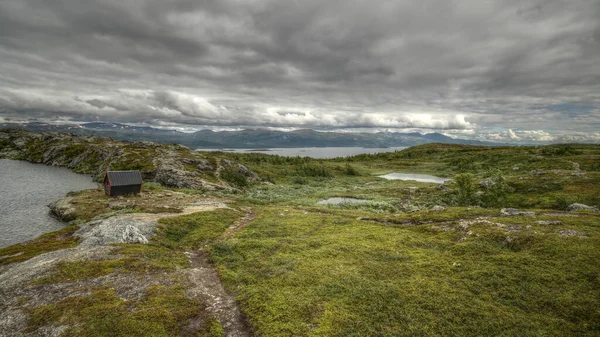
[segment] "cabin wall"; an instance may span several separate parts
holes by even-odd
[[[114,196],[128,194],[135,193],[139,193],[140,191],[140,186],[138,185],[129,185],[127,186],[112,186],[111,191],[111,195]]]

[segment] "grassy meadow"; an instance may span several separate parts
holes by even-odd
[[[566,206],[575,202],[598,206],[600,202],[600,147],[563,145],[543,147],[486,147],[428,144],[397,152],[329,160],[277,157],[258,154],[221,154],[241,162],[272,181],[274,185],[255,185],[238,198],[240,203],[251,205],[257,213],[257,219],[233,239],[217,242],[209,252],[226,286],[236,294],[258,336],[487,336],[491,335],[520,336],[594,336],[600,333],[600,215],[593,212],[566,213]],[[435,184],[410,181],[387,181],[375,176],[391,172],[422,173],[455,179],[444,187]],[[350,197],[368,199],[368,204],[317,205],[316,201],[331,197]],[[509,207],[536,212],[535,216],[500,216],[500,209]],[[480,185],[484,180],[492,180],[491,186]],[[436,205],[446,207],[442,210],[431,210]]]
[[[195,250],[207,253],[227,291],[235,295],[255,336],[600,336],[600,213],[592,211],[566,211],[572,202],[600,207],[600,145],[558,145],[539,147],[491,147],[427,144],[396,152],[325,160],[244,153],[201,153],[208,158],[216,156],[241,163],[259,175],[263,181],[250,181],[234,170],[220,177],[239,188],[231,191],[197,191],[165,188],[151,183],[145,186],[159,204],[167,192],[227,200],[229,208],[161,219],[150,244],[120,244],[114,260],[61,263],[50,275],[33,282],[39,286],[127,273],[168,275],[190,267],[184,252]],[[30,330],[41,326],[71,324],[65,335],[111,336],[111,325],[120,336],[136,336],[145,331],[154,336],[223,336],[223,328],[205,311],[203,303],[185,297],[187,282],[179,278],[162,285],[147,289],[147,295],[137,300],[120,300],[110,288],[93,289],[86,295],[66,298],[60,302],[30,309]],[[73,247],[77,243],[70,228],[25,244],[0,249],[0,265],[17,262],[51,250]],[[96,216],[111,216],[105,196],[95,190],[73,194],[76,222]],[[393,172],[430,174],[453,179],[445,184],[385,180],[376,176]],[[358,204],[318,205],[319,200],[332,197],[367,198],[368,202]],[[190,332],[186,322],[200,314],[207,323],[201,331]],[[157,205],[140,201],[123,212],[153,212]],[[536,215],[502,216],[501,208],[516,208]],[[228,229],[250,212],[252,217],[232,235]],[[56,236],[57,244],[47,242]]]

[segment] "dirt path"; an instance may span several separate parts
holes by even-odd
[[[225,238],[230,238],[232,237],[244,228],[254,220],[256,216],[252,211],[251,207],[243,207],[241,208],[246,214],[241,218],[235,221],[227,230],[224,235]]]
[[[250,329],[242,314],[234,296],[229,295],[222,286],[221,281],[214,267],[210,262],[207,253],[202,251],[187,251],[186,254],[191,264],[191,268],[185,271],[189,279],[193,286],[188,290],[188,294],[192,297],[201,299],[207,306],[207,311],[213,315],[222,324],[226,337],[236,337],[251,336]],[[223,235],[224,238],[231,238],[255,219],[255,216],[249,206],[241,209],[246,213],[242,217],[234,222]]]
[[[250,330],[238,306],[234,297],[226,293],[214,268],[210,263],[206,252],[186,252],[192,267],[186,271],[189,281],[194,285],[188,290],[188,294],[192,297],[201,299],[207,306],[207,311],[213,315],[222,324],[226,337],[238,337],[251,336]]]

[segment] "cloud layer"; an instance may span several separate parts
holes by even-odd
[[[497,129],[525,140],[527,132],[536,137],[558,133],[595,133],[600,126],[600,2],[584,0],[562,1],[446,1],[442,0],[408,1],[309,0],[301,1],[253,0],[151,0],[141,1],[9,0],[0,2],[0,115],[42,118],[64,117],[76,120],[108,120],[162,125],[310,127],[319,128],[412,128],[485,131],[491,135]]]

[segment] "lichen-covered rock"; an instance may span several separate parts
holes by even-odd
[[[127,225],[124,232],[123,233],[122,237],[124,242],[129,243],[140,243],[144,244],[148,243],[148,239],[142,234],[138,227],[136,227],[132,225]]]
[[[599,210],[597,207],[585,205],[586,204],[574,203],[570,205],[567,208],[568,211],[575,211],[582,210],[598,212]]]
[[[154,235],[153,231],[157,224],[157,221],[145,221],[136,219],[130,215],[124,215],[122,216],[115,216],[105,219],[92,221],[82,225],[80,229],[75,232],[75,236],[81,237],[82,241],[78,247],[87,247],[112,244],[117,243],[148,243],[148,238]]]
[[[250,180],[259,180],[258,175],[250,170],[246,167],[240,164],[237,172],[245,176]]]
[[[52,213],[62,220],[68,222],[74,220],[76,216],[76,208],[71,204],[72,198],[68,197],[61,199],[53,202],[48,205]]]
[[[215,166],[214,168],[207,159],[200,159],[196,165],[196,167],[197,169],[203,171],[213,171],[215,170]]]

